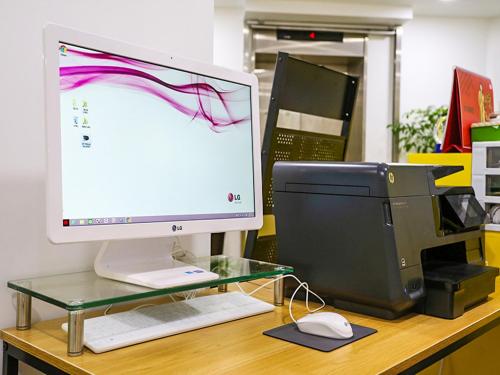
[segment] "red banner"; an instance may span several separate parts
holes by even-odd
[[[494,104],[493,90],[491,80],[487,78],[461,68],[457,67],[454,70],[451,100],[449,109],[445,136],[442,148],[442,152],[471,152],[471,123],[488,121],[491,113],[494,112]]]

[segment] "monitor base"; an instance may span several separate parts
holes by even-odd
[[[95,273],[101,277],[157,289],[193,284],[205,281],[217,279],[219,275],[201,268],[193,266],[173,258],[171,252],[173,245],[173,239],[156,238],[152,239],[146,239],[123,241],[104,241],[94,263]],[[192,252],[194,256],[209,255],[210,234],[207,234],[207,247],[203,246],[205,234],[190,242],[196,250]],[[203,253],[200,249],[206,249]]]

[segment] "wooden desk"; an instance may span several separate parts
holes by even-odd
[[[498,281],[496,291],[488,300],[453,321],[421,315],[413,314],[394,321],[388,321],[347,312],[340,311],[351,322],[375,328],[378,333],[329,353],[324,353],[265,336],[262,331],[290,322],[287,305],[269,313],[161,339],[97,355],[87,350],[81,357],[67,357],[66,352],[66,337],[60,326],[64,319],[58,319],[36,323],[30,330],[21,331],[11,328],[0,331],[4,343],[13,354],[20,355],[21,360],[35,364],[45,363],[72,374],[285,374],[364,374],[408,372],[413,373],[450,353],[491,329],[500,323],[500,284]],[[257,296],[272,303],[272,286]],[[294,311],[299,317],[305,310],[302,301],[294,305]],[[251,290],[254,286],[246,284],[246,289]],[[16,361],[11,361],[13,367],[17,366]]]

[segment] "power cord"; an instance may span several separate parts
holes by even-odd
[[[179,236],[175,236],[172,244],[171,251],[171,256],[174,261],[185,263],[189,263],[196,258],[194,254],[188,250],[184,249],[181,244]],[[175,293],[175,295],[186,300],[186,301],[195,298],[199,292],[208,289],[206,288],[198,288],[200,289],[189,290],[191,291],[181,292]]]
[[[103,313],[103,316],[106,316],[111,308],[114,306],[112,304],[108,306]]]
[[[259,290],[265,287],[282,279],[288,278],[292,278],[298,282],[299,284],[293,293],[290,298],[289,307],[289,315],[293,322],[297,324],[297,322],[293,315],[292,310],[293,301],[295,297],[297,292],[303,287],[306,291],[306,300],[305,298],[306,308],[309,313],[313,313],[322,309],[326,304],[324,300],[310,289],[307,282],[303,282],[294,275],[288,274],[286,275],[281,275],[263,284],[252,291],[248,293],[244,291],[242,287],[237,282],[236,284],[242,293],[248,296],[251,296]],[[310,293],[316,297],[321,303],[321,306],[315,309],[311,309],[309,306],[309,295]]]
[[[136,307],[131,310],[131,311],[135,311],[146,307],[154,306],[157,304],[153,304],[152,303],[148,304],[144,304]]]
[[[141,305],[127,311],[134,311],[144,307],[153,306],[158,304],[143,304],[145,305]],[[113,306],[113,304],[111,304],[104,310],[103,315],[104,316],[106,316],[109,312],[109,311]],[[168,295],[170,299],[174,302],[177,302],[173,295]]]
[[[182,247],[178,236],[175,236],[172,244],[171,251],[171,256],[173,260],[178,261],[187,261],[192,260],[195,258],[194,254],[187,250]]]

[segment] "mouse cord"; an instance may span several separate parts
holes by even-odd
[[[299,284],[293,293],[290,298],[289,307],[289,313],[290,317],[294,323],[298,323],[297,322],[293,315],[292,310],[293,301],[297,292],[303,287],[306,291],[306,297],[305,301],[306,307],[309,313],[313,313],[323,308],[326,304],[324,300],[310,289],[307,282],[303,282],[294,275],[290,274],[281,275],[263,284],[250,292],[245,292],[241,286],[237,282],[236,284],[242,293],[248,296],[250,296],[255,293],[259,290],[265,287],[282,279],[288,278],[292,278],[298,282]],[[309,295],[310,293],[316,297],[321,303],[321,306],[315,309],[311,309],[309,306]]]

